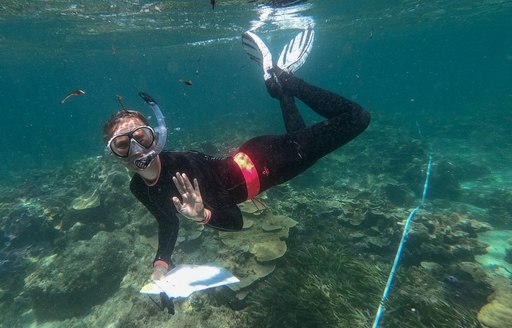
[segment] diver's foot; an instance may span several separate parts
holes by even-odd
[[[265,83],[267,90],[271,97],[278,99],[281,99],[283,95],[283,89],[281,85],[281,84],[277,78],[270,78],[265,80]]]
[[[242,43],[245,51],[249,55],[250,59],[258,63],[263,70],[264,74],[264,80],[266,81],[272,77],[271,71],[273,67],[272,56],[271,52],[262,40],[255,34],[249,31],[245,31],[242,36]]]
[[[305,30],[301,32],[286,45],[283,49],[281,53],[278,61],[277,66],[287,73],[293,73],[297,71],[305,62],[312,48],[313,43],[315,34],[313,29],[310,25]]]

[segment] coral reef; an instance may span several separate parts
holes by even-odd
[[[501,229],[512,229],[512,191],[499,188],[497,189],[492,189],[488,192],[478,194],[473,197],[472,201],[477,205],[488,208],[490,218],[489,220],[491,224]]]
[[[492,328],[503,328],[510,327],[512,320],[512,287],[509,282],[501,278],[493,280],[495,291],[489,300],[490,302],[484,306],[482,308],[478,313],[478,319],[485,327]]]
[[[283,256],[287,249],[286,244],[283,239],[288,238],[289,234],[289,229],[297,224],[297,222],[285,216],[279,215],[274,215],[268,211],[265,215],[261,216],[258,220],[254,221],[244,216],[244,222],[252,222],[242,232],[235,234],[227,232],[220,232],[219,235],[223,243],[228,246],[237,248],[241,250],[245,250],[256,256],[257,262],[268,262],[279,258]]]
[[[105,232],[100,232],[87,241],[80,241],[60,254],[44,258],[40,262],[37,270],[26,278],[26,292],[31,301],[35,316],[39,320],[60,320],[86,314],[93,306],[103,302],[117,290],[126,272],[133,255],[130,249],[133,237],[125,233],[109,234]]]
[[[284,239],[289,238],[289,229],[298,223],[292,219],[282,215],[275,215],[270,210],[261,211],[251,202],[244,202],[241,207],[244,217],[244,228],[240,233],[219,232],[219,236],[223,244],[229,247],[233,255],[225,257],[222,263],[229,268],[238,276],[241,281],[239,284],[229,286],[236,292],[251,285],[258,280],[267,276],[275,270],[275,260],[283,257],[287,249]],[[242,293],[238,293],[238,297],[241,298]]]
[[[0,311],[6,314],[1,326],[98,327],[305,327],[368,327],[372,322],[403,227],[403,222],[420,199],[426,168],[427,144],[385,125],[379,131],[371,130],[364,137],[323,159],[308,171],[288,183],[272,188],[260,197],[272,210],[250,201],[240,205],[245,219],[243,231],[236,233],[221,233],[182,219],[174,260],[178,263],[223,265],[236,274],[242,281],[239,285],[218,288],[194,294],[186,300],[175,300],[176,314],[172,317],[138,292],[149,276],[157,238],[156,220],[129,193],[129,175],[125,168],[104,158],[91,158],[79,161],[72,167],[30,172],[31,178],[14,187],[1,187],[0,200]],[[491,278],[502,269],[483,270],[477,260],[489,250],[482,237],[510,223],[510,193],[503,189],[489,189],[479,194],[473,183],[490,180],[491,175],[479,161],[436,155],[429,199],[413,221],[396,279],[385,307],[383,327],[479,327],[477,311],[481,322],[495,328],[489,320],[500,312],[498,304],[508,302]],[[192,147],[222,153],[235,147],[252,132],[244,130],[234,137],[226,129],[208,143],[191,143],[192,136],[183,134],[175,135],[176,140]],[[499,296],[486,300],[493,291]]]
[[[73,200],[71,204],[72,208],[76,210],[82,210],[97,207],[101,205],[99,194],[99,190],[93,187],[87,192],[83,195],[81,195]]]

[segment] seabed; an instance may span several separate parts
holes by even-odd
[[[148,280],[152,258],[155,252],[157,227],[154,219],[129,193],[129,172],[106,157],[84,159],[69,168],[30,173],[35,178],[12,177],[16,184],[2,188],[0,201],[2,240],[0,311],[4,314],[0,326],[43,327],[314,327],[370,327],[403,229],[404,220],[420,199],[429,150],[422,141],[376,118],[368,132],[352,143],[321,160],[310,170],[288,183],[273,188],[259,197],[271,210],[264,210],[249,201],[241,205],[245,223],[240,233],[221,233],[183,220],[174,260],[178,263],[221,265],[241,279],[241,284],[198,292],[186,299],[175,300],[176,314],[172,316],[158,308],[147,296],[138,293]],[[412,224],[396,279],[385,307],[382,327],[481,327],[504,328],[510,321],[496,321],[497,311],[505,311],[504,318],[511,318],[501,303],[510,298],[511,221],[501,220],[512,212],[512,193],[506,190],[462,188],[465,176],[453,173],[473,170],[470,181],[492,181],[492,173],[474,158],[450,158],[435,152],[431,186],[425,205],[417,214]],[[212,141],[218,150],[230,149],[232,137],[225,134]],[[493,204],[487,208],[464,202],[477,199],[480,204]],[[201,145],[189,144],[191,148],[200,149]],[[387,135],[386,141],[378,141],[383,134]]]

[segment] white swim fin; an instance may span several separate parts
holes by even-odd
[[[263,70],[264,74],[264,79],[267,80],[273,75],[270,72],[273,67],[272,56],[271,52],[262,40],[255,34],[249,31],[243,33],[242,38],[242,43],[245,51],[249,55],[250,59],[258,63]]]
[[[293,73],[297,71],[305,62],[308,56],[311,51],[315,35],[315,33],[312,27],[308,27],[300,33],[287,44],[283,49],[281,53],[278,61],[277,66],[283,70],[289,73]]]

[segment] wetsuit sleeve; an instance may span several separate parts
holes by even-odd
[[[211,207],[206,204],[205,203],[205,207],[211,211],[212,215],[210,220],[207,225],[218,230],[225,231],[238,231],[242,229],[243,225],[243,221],[242,214],[239,208],[235,205],[223,207]]]
[[[160,260],[164,261],[172,266],[171,256],[174,250],[177,238],[179,227],[179,221],[174,206],[171,201],[161,202],[151,200],[147,191],[147,188],[141,178],[139,183],[135,176],[130,185],[130,189],[135,196],[150,212],[154,216],[158,223],[158,249],[154,261]]]

